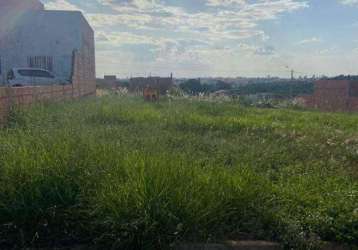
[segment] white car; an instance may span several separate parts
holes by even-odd
[[[10,86],[15,87],[27,86],[40,85],[63,84],[69,83],[68,82],[55,77],[52,73],[46,70],[38,68],[14,68],[7,72],[7,81]]]

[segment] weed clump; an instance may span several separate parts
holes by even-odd
[[[347,114],[334,114],[282,109],[277,110],[245,108],[233,103],[218,104],[194,101],[177,100],[169,102],[147,103],[135,98],[106,96],[98,99],[90,99],[68,103],[34,107],[26,112],[14,111],[9,126],[0,130],[0,248],[58,246],[85,244],[112,247],[116,249],[165,249],[180,241],[216,241],[241,238],[273,240],[281,242],[292,249],[314,249],[323,241],[333,241],[351,244],[358,244],[358,185],[357,178],[358,154],[357,132],[358,116]]]

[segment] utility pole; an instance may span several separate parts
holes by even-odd
[[[295,80],[294,79],[294,70],[291,70],[291,81]]]

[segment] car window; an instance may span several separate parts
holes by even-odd
[[[35,77],[34,70],[18,70],[18,74],[22,76],[31,77]]]
[[[34,77],[53,78],[54,78],[49,72],[41,70],[18,70],[18,72],[21,76]]]
[[[49,78],[53,78],[53,77],[49,72],[45,71],[37,70],[36,72],[36,76],[39,77]]]

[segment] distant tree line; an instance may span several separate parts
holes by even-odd
[[[273,82],[257,83],[253,83],[245,85],[240,86],[232,90],[233,94],[242,95],[250,95],[267,93],[275,95],[286,96],[295,96],[308,94],[312,94],[314,91],[314,85],[313,81],[294,81],[289,80],[282,82]]]
[[[201,79],[189,79],[179,85],[182,90],[187,93],[190,94],[196,95],[200,93],[210,93],[215,92],[219,90],[231,90],[232,88],[231,84],[227,83],[223,81],[219,80],[214,84],[202,84],[200,80]]]
[[[312,94],[314,91],[314,86],[313,81],[309,80],[293,80],[281,81],[264,82],[258,83],[252,82],[248,84],[239,86],[233,88],[233,85],[220,80],[217,81],[216,84],[202,84],[199,79],[191,79],[184,82],[179,85],[182,90],[186,93],[196,95],[200,93],[210,93],[215,92],[221,90],[227,90],[233,95],[251,95],[268,93],[269,94],[283,96],[295,96],[307,94]]]
[[[358,81],[358,75],[341,75],[337,76],[330,79],[337,80],[345,80]]]

